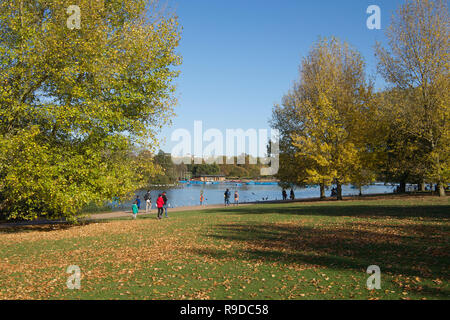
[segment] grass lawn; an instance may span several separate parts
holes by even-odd
[[[431,197],[414,198],[312,203],[259,205],[210,210],[173,213],[169,219],[158,221],[153,217],[142,218],[135,221],[128,219],[91,223],[80,226],[34,226],[0,230],[0,299],[333,299],[450,299],[449,276],[450,254],[450,200]],[[369,291],[366,287],[368,265],[378,265],[381,269],[381,290]],[[78,265],[82,271],[81,290],[69,290],[65,284],[70,275],[65,272],[69,265]]]

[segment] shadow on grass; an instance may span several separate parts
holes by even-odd
[[[226,250],[203,249],[195,250],[193,253],[217,259],[239,259],[243,261],[250,260],[269,262],[304,264],[333,269],[354,270],[359,273],[365,271],[369,265],[379,265],[382,272],[396,276],[407,276],[413,279],[417,277],[430,280],[439,279],[449,279],[448,267],[450,263],[449,255],[450,247],[447,228],[403,224],[398,226],[377,226],[377,230],[367,231],[367,223],[364,231],[359,224],[308,227],[295,224],[284,224],[262,223],[260,224],[232,224],[215,226],[210,234],[206,234],[202,236],[237,244],[236,249]],[[426,289],[430,295],[448,297],[450,293],[448,287],[436,288],[423,285],[422,294]],[[397,229],[395,233],[389,227]]]
[[[39,223],[35,223],[20,225],[22,224],[12,225],[0,226],[0,235],[5,234],[25,233],[32,232],[51,232],[61,230],[67,230],[75,227],[86,226],[91,224],[106,223],[111,220],[93,220],[91,221],[84,221],[77,224],[73,224],[65,222],[57,221],[46,221]]]
[[[345,202],[331,204],[329,203],[285,205],[287,204],[259,206],[254,206],[232,207],[226,209],[226,213],[237,214],[277,214],[300,215],[335,216],[372,217],[370,218],[384,217],[407,218],[418,217],[432,220],[434,219],[450,218],[450,205],[397,205],[377,205],[375,201],[369,205],[354,204],[344,203]]]

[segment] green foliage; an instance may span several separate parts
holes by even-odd
[[[192,164],[194,165],[189,165],[187,166],[189,171],[191,172],[193,176],[206,175],[216,175],[220,174],[220,167],[216,164]]]
[[[173,164],[170,154],[166,154],[161,150],[154,158],[155,164],[159,170],[158,174],[152,177],[149,182],[150,185],[167,185],[175,183],[180,177],[178,174],[177,166]]]
[[[147,0],[101,1],[80,0],[76,3],[81,9],[81,29],[70,30],[66,26],[67,10],[72,1],[20,0],[0,3],[0,150],[0,209],[9,218],[32,219],[43,214],[49,218],[63,217],[74,220],[84,205],[94,202],[100,203],[114,197],[123,197],[136,188],[146,184],[145,179],[156,170],[151,161],[140,161],[138,150],[154,148],[157,144],[155,136],[157,131],[171,120],[175,101],[173,97],[174,88],[172,81],[179,73],[172,68],[181,62],[175,51],[181,36],[176,18],[171,15],[149,18],[147,14]]]

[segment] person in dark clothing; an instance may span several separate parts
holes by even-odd
[[[331,190],[331,197],[337,196],[337,189],[333,187]]]
[[[295,196],[294,191],[295,190],[291,189],[290,194],[290,198],[291,200],[295,200]]]
[[[139,196],[137,196],[135,201],[136,201],[137,206],[140,211],[140,209],[141,201]]]
[[[224,192],[224,196],[225,206],[229,206],[230,204],[230,197],[231,195],[229,189],[226,189],[225,194]]]
[[[165,212],[165,217],[168,218],[168,200],[166,194],[166,192],[163,192],[162,196],[164,203],[163,208]]]
[[[287,200],[287,194],[286,190],[283,189],[282,193],[283,201],[286,200]]]

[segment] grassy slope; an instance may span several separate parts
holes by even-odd
[[[263,205],[215,210],[174,213],[169,220],[158,221],[153,218],[111,221],[71,227],[65,226],[39,226],[0,230],[0,299],[38,298],[43,299],[392,299],[449,298],[450,200],[428,197],[415,199],[335,202],[303,204]],[[366,289],[366,270],[369,265],[379,265],[382,272],[382,290],[370,291]],[[79,265],[82,272],[81,290],[68,290],[66,268],[71,265]]]

